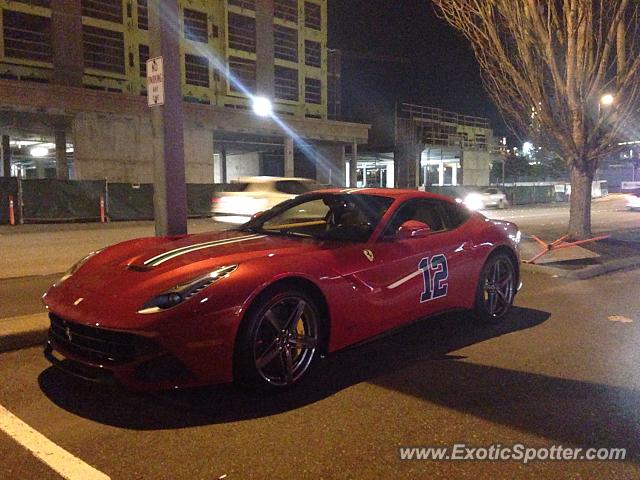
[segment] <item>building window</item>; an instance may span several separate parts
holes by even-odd
[[[310,78],[305,78],[305,103],[312,104],[321,104],[321,80]]]
[[[243,88],[251,92],[255,91],[256,85],[256,65],[255,61],[238,57],[229,57],[228,65],[230,73],[235,80],[241,84]],[[237,86],[234,81],[229,80],[230,91],[239,92],[243,90]]]
[[[245,9],[254,10],[255,12],[255,7],[256,3],[255,0],[228,0],[228,4],[230,5],[239,7]]]
[[[274,25],[274,54],[275,58],[297,62],[298,60],[298,31],[294,29],[289,28],[278,25]]]
[[[209,87],[209,69],[208,58],[194,55],[186,54],[185,57],[185,78],[186,84],[203,87]]]
[[[185,39],[203,43],[208,43],[208,32],[207,17],[206,13],[191,10],[184,8],[184,33]]]
[[[298,101],[299,97],[298,92],[298,72],[297,70],[276,65],[274,73],[275,78],[274,80],[275,98],[285,100]]]
[[[123,19],[122,0],[82,0],[82,15],[85,16],[101,20],[109,21],[117,23],[123,23]]]
[[[122,32],[117,32],[94,27],[86,25],[82,25],[84,56],[84,67],[90,68],[123,74],[125,73],[124,58],[124,44]]]
[[[322,29],[322,25],[321,6],[317,4],[310,2],[305,2],[305,27],[320,31]]]
[[[148,30],[148,9],[147,0],[138,0],[137,5],[138,28],[144,30]]]
[[[298,22],[298,17],[297,0],[274,0],[274,16],[281,19],[290,21],[296,23]]]
[[[50,18],[22,13],[8,10],[3,10],[3,17],[4,55],[9,57],[46,62],[52,62],[51,39],[51,23]]]
[[[139,52],[139,67],[140,77],[145,78],[147,77],[146,63],[149,58],[149,46],[140,44],[138,48]]]
[[[305,64],[309,66],[316,67],[321,67],[321,43],[309,40],[305,40]]]
[[[234,13],[229,13],[228,18],[228,38],[229,48],[255,53],[256,49],[256,27],[254,18],[236,14]]]

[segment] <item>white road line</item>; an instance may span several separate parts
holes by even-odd
[[[40,460],[67,480],[110,480],[110,477],[82,461],[54,443],[22,421],[0,404],[0,430],[6,433]]]

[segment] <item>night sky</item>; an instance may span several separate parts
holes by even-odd
[[[378,62],[344,58],[342,64],[342,89],[343,115],[348,119],[364,121],[371,117],[393,111],[394,102],[407,101],[466,114],[488,117],[497,136],[507,133],[499,114],[482,87],[478,65],[467,41],[449,25],[437,18],[430,0],[328,0],[329,47],[353,53],[406,58],[407,63]]]

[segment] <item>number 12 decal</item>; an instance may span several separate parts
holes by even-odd
[[[422,271],[424,284],[424,288],[420,299],[421,303],[429,301],[446,296],[448,291],[448,266],[446,257],[441,253],[430,258],[426,257],[421,260],[418,269]]]

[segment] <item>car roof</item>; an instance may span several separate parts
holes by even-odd
[[[406,200],[414,198],[422,198],[444,200],[451,203],[456,203],[452,198],[434,193],[408,189],[374,188],[334,188],[317,190],[309,193],[315,194],[324,193],[338,193],[358,195],[373,195],[389,197],[398,200]]]
[[[314,181],[310,179],[305,178],[287,177],[263,176],[246,176],[242,177],[239,177],[237,181],[240,183],[267,183],[279,181],[297,181],[305,183],[313,183]]]

